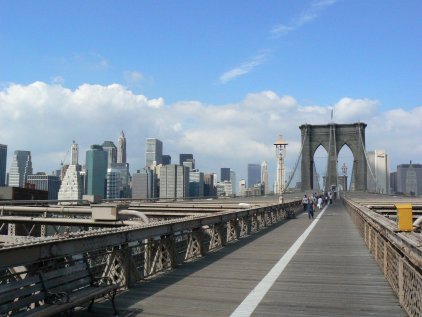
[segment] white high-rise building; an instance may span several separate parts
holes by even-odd
[[[77,145],[74,140],[71,146],[71,163],[68,167],[62,181],[58,195],[58,200],[81,200],[83,193],[83,186],[82,179],[80,174],[81,170],[81,167],[78,163],[78,143]]]
[[[266,195],[270,193],[270,187],[268,181],[268,165],[266,161],[263,161],[261,164],[261,184],[265,185],[264,186],[264,194]]]
[[[241,179],[239,182],[239,192],[240,196],[246,196],[246,191],[247,187],[246,185],[246,181],[245,179]]]
[[[224,181],[222,182],[218,182],[215,184],[217,192],[217,196],[224,196],[229,197],[233,196],[233,189],[232,182],[230,181]]]
[[[33,174],[31,156],[31,151],[26,151],[16,150],[14,154],[10,169],[9,176],[9,181],[8,185],[11,187],[25,187],[25,184],[27,181],[28,176]]]
[[[121,133],[118,139],[117,150],[117,163],[126,163],[126,139],[123,131],[121,131]]]
[[[389,162],[388,157],[384,150],[375,150],[367,152],[367,156],[369,167],[367,173],[367,187],[369,192],[381,193],[384,194],[389,194],[390,184]]]
[[[232,184],[232,194],[235,195],[237,194],[236,179],[236,175],[235,171],[231,170],[230,171],[230,181]]]

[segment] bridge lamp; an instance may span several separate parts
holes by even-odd
[[[278,135],[280,136],[274,144],[276,149],[277,168],[276,183],[275,194],[279,194],[280,195],[284,192],[285,188],[285,175],[284,160],[286,153],[286,146],[289,144],[284,140],[282,135]]]

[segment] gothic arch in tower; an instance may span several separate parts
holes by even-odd
[[[330,123],[326,125],[313,125],[305,124],[300,126],[303,147],[302,151],[301,172],[301,185],[302,191],[313,190],[314,168],[313,156],[319,146],[323,146],[328,152],[328,156],[326,180],[327,187],[337,185],[338,155],[341,149],[344,145],[348,146],[353,154],[354,159],[353,164],[353,177],[352,182],[354,182],[356,191],[366,191],[367,187],[367,168],[365,152],[365,129],[367,125],[365,123],[341,124]]]

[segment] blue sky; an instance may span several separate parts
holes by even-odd
[[[15,133],[0,130],[0,143],[9,144],[9,151],[26,148],[39,156],[40,164],[34,156],[34,166],[41,170],[51,171],[57,156],[64,155],[73,138],[77,140],[83,149],[107,139],[116,140],[122,127],[137,145],[129,154],[137,168],[141,167],[143,138],[153,136],[163,139],[174,156],[181,152],[194,152],[203,157],[204,169],[217,170],[216,159],[223,166],[241,164],[229,157],[217,156],[207,162],[201,148],[193,144],[202,130],[216,136],[224,129],[228,135],[238,133],[242,139],[265,149],[257,157],[247,156],[241,166],[235,168],[243,178],[248,160],[253,163],[270,158],[271,140],[281,133],[300,143],[298,124],[314,120],[316,124],[329,121],[329,107],[347,109],[348,113],[339,113],[338,120],[358,120],[378,123],[393,120],[387,132],[390,140],[401,140],[403,131],[393,119],[411,118],[416,121],[408,133],[412,135],[422,132],[422,119],[418,118],[422,100],[422,2],[415,0],[326,0],[244,1],[1,1],[0,22],[0,90],[3,94],[0,105],[16,121],[7,128],[25,127],[30,118],[23,115],[30,108],[40,125],[51,125],[54,120],[66,121],[72,113],[64,104],[75,102],[63,98],[70,95],[102,87],[102,92],[90,92],[82,98],[88,107],[100,100],[104,101],[89,111],[93,121],[106,109],[124,108],[121,116],[115,113],[113,131],[98,128],[98,133],[86,133],[92,126],[92,122],[80,120],[79,132],[63,133],[58,125],[52,133],[62,136],[45,146],[35,141],[29,142]],[[213,110],[216,116],[224,116],[231,111],[243,113],[252,99],[257,104],[246,122],[229,121],[230,126],[219,126],[192,114]],[[279,129],[263,119],[254,123],[262,112],[260,105],[273,102],[291,107],[285,96],[292,97],[295,111],[280,118]],[[368,138],[368,146],[381,147],[391,152],[393,166],[413,158],[396,153],[393,145],[374,135]],[[145,98],[147,107],[140,112],[120,106],[128,100],[115,101],[125,94],[137,100]],[[167,121],[162,114],[153,113],[151,103],[172,113]],[[229,148],[233,145],[222,135],[218,141]],[[132,111],[149,119],[133,120]],[[242,130],[244,125],[256,126],[256,130]],[[422,148],[413,159],[421,162]],[[106,88],[114,84],[120,85],[117,91]],[[174,133],[166,132],[164,126],[173,127]],[[341,107],[343,97],[352,100]],[[368,133],[378,130],[368,125]],[[287,131],[286,121],[294,125]],[[292,161],[297,148],[292,146]],[[23,89],[10,90],[17,86]],[[38,82],[45,84],[32,86]]]

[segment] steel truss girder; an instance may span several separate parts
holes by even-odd
[[[265,220],[265,215],[273,207],[282,207],[278,204],[262,207],[224,212],[218,214],[193,217],[186,219],[171,220],[163,223],[121,228],[103,229],[88,231],[81,233],[55,237],[44,241],[39,241],[29,244],[6,246],[0,250],[0,268],[23,265],[46,259],[92,251],[125,244],[135,241],[141,241],[159,236],[168,236],[172,235],[176,232],[184,232],[189,231],[206,226],[212,228],[211,232],[209,249],[211,249],[223,246],[227,240],[227,225],[231,220],[242,219],[246,219],[247,223],[251,218],[251,224],[249,229],[249,224],[243,224],[241,230],[242,234],[258,231],[266,225]],[[281,206],[293,206],[300,205],[300,201],[290,202]],[[9,223],[9,234],[11,233],[14,226]],[[203,250],[207,251],[205,246],[203,246]]]

